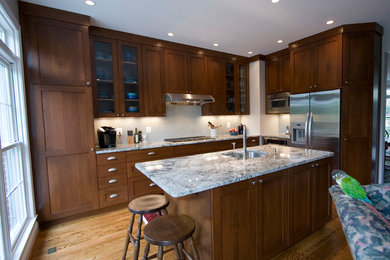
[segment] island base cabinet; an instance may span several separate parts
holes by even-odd
[[[256,181],[243,181],[218,188],[213,190],[213,233],[214,259],[234,260],[239,259],[256,259],[256,198],[255,194],[256,190]]]
[[[257,245],[258,255],[257,259],[269,259],[273,257],[284,250],[288,247],[288,238],[287,233],[288,221],[288,170],[278,172],[262,176],[257,182],[257,204]]]

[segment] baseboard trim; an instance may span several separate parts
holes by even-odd
[[[37,221],[35,220],[33,224],[33,226],[25,244],[25,245],[19,257],[15,256],[14,259],[30,259],[30,258],[34,244],[38,234],[39,230],[39,226]]]

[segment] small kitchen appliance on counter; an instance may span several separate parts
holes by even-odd
[[[107,126],[103,126],[103,127],[98,128],[97,132],[99,144],[100,149],[101,148],[107,148],[116,147],[116,133],[115,128]]]

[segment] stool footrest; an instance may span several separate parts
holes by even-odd
[[[155,254],[148,256],[146,257],[148,258],[143,258],[143,259],[147,260],[155,258],[157,258],[157,254],[159,253],[155,253]],[[168,248],[170,249],[163,250],[163,254],[167,253],[174,250],[174,248]]]

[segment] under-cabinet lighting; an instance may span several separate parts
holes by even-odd
[[[85,0],[85,4],[89,5],[90,6],[94,6],[95,4],[95,2],[91,0]]]
[[[281,0],[271,0],[272,3],[277,3]]]
[[[330,25],[334,23],[336,21],[332,20],[329,20],[325,23],[328,25]]]
[[[168,34],[169,37],[173,37],[174,35],[174,33],[170,32]]]
[[[218,47],[220,45],[218,43],[214,43],[213,46]]]
[[[282,41],[284,40],[278,40],[277,43],[279,43],[279,44],[284,42]]]
[[[248,51],[248,54],[253,54],[253,52],[252,51]]]

